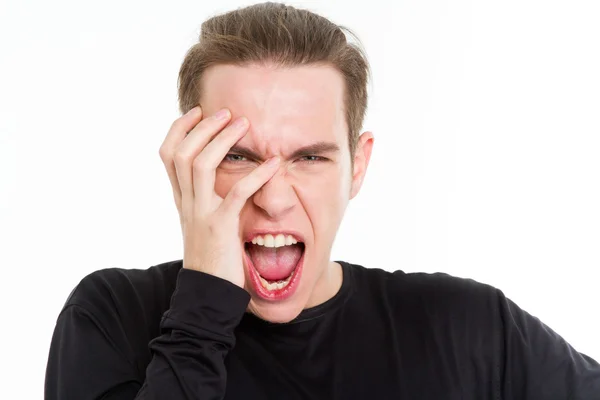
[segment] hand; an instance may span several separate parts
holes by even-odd
[[[231,126],[225,127],[231,118],[229,110],[225,109],[210,117],[201,120],[202,112],[199,106],[174,121],[159,151],[160,156],[166,168],[173,190],[175,202],[179,213],[184,243],[183,267],[207,273],[227,280],[243,288],[245,281],[243,262],[243,245],[239,237],[239,215],[247,199],[265,184],[274,174],[279,164],[279,158],[272,158],[255,169],[235,184],[223,200],[214,190],[216,169],[232,146],[246,134],[249,124],[246,117],[238,117]]]

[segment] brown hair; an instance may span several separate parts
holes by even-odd
[[[278,3],[267,2],[235,10],[209,19],[202,23],[199,41],[187,53],[179,73],[178,90],[180,112],[185,113],[198,104],[201,96],[200,80],[203,72],[210,66],[221,64],[243,65],[253,63],[273,63],[277,66],[287,67],[310,64],[330,65],[337,69],[343,76],[345,83],[344,99],[350,151],[352,158],[355,152],[367,105],[367,86],[370,70],[367,58],[355,34],[347,28],[335,24],[323,17],[309,11]],[[358,44],[348,43],[345,32],[355,38]]]

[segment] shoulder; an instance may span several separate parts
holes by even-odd
[[[359,283],[355,285],[363,288],[363,294],[356,299],[369,305],[370,310],[379,310],[379,314],[398,327],[410,327],[409,331],[416,335],[415,340],[420,343],[428,343],[436,346],[440,344],[452,352],[453,356],[470,364],[484,363],[487,365],[494,360],[502,339],[502,321],[501,314],[502,292],[493,286],[470,278],[463,278],[440,272],[433,273],[419,272],[409,273],[399,270],[393,272],[356,266],[352,270],[355,277],[366,284]]]
[[[135,366],[136,370],[143,372],[152,357],[148,349],[148,342],[160,334],[160,319],[168,307],[181,265],[181,261],[174,261],[153,266],[145,270],[141,269],[107,268],[90,273],[81,280],[72,291],[58,316],[53,337],[52,351],[64,358],[86,363],[91,359],[122,368],[124,360]]]
[[[442,317],[462,317],[472,319],[497,313],[501,291],[489,284],[483,283],[470,278],[463,278],[440,272],[431,273],[421,272],[412,272],[408,273],[401,270],[389,271],[377,268],[368,268],[358,265],[352,265],[352,272],[356,281],[361,283],[356,285],[381,298],[394,308],[409,309]]]
[[[391,289],[395,292],[425,298],[430,297],[434,298],[445,297],[461,298],[480,295],[485,295],[498,290],[494,286],[480,282],[471,278],[466,278],[455,276],[442,272],[429,273],[425,272],[406,272],[402,270],[389,271],[378,268],[369,268],[355,264],[349,264],[356,279],[361,280],[371,286],[382,286]]]
[[[146,305],[151,306],[155,303],[163,303],[169,300],[175,288],[177,275],[181,267],[181,260],[154,265],[146,269],[108,268],[95,271],[84,277],[72,291],[64,305],[63,310],[71,306],[78,306],[93,314],[104,313],[115,308],[130,307],[134,305]]]

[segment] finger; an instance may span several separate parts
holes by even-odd
[[[159,155],[166,169],[173,191],[174,198],[178,211],[181,211],[181,192],[174,163],[174,156],[176,148],[186,135],[200,120],[202,116],[202,109],[198,106],[193,108],[184,115],[174,121],[165,138],[159,150]]]
[[[176,172],[181,191],[183,213],[187,216],[193,215],[195,200],[192,172],[192,164],[194,160],[204,149],[208,142],[224,128],[231,117],[231,112],[227,109],[222,109],[214,115],[199,122],[196,126],[179,145],[174,158]]]
[[[223,214],[234,215],[239,215],[246,201],[255,193],[267,182],[271,179],[279,167],[280,161],[278,157],[275,157],[262,164],[236,183],[229,192],[221,205],[220,210]]]
[[[204,205],[210,207],[210,203],[214,196],[214,192],[216,169],[233,145],[238,141],[246,134],[249,124],[248,118],[240,117],[232,124],[225,129],[210,142],[198,156],[194,161],[193,170],[193,187],[196,207],[200,207],[200,212],[206,211]]]

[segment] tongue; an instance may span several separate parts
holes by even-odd
[[[277,248],[272,248],[250,244],[248,250],[249,256],[255,268],[262,277],[270,281],[282,280],[288,277],[295,268],[302,255],[302,249],[298,244],[294,245],[285,246]]]

